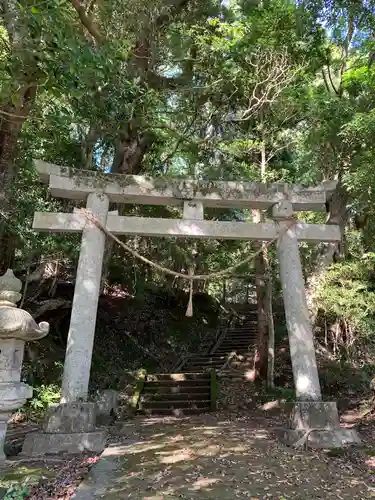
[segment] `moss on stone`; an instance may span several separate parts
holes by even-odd
[[[40,481],[49,477],[53,477],[54,473],[48,469],[42,468],[38,468],[22,466],[11,467],[11,470],[8,466],[7,468],[0,471],[0,488],[4,489],[8,489],[13,485],[18,484],[28,486],[33,486],[37,485]]]

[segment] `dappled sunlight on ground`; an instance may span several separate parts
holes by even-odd
[[[190,419],[157,420],[144,419],[125,426],[125,442],[111,445],[90,473],[90,478],[83,484],[76,500],[103,498],[108,500],[127,499],[209,499],[228,500],[237,498],[302,500],[319,499],[366,499],[371,497],[364,478],[351,469],[342,469],[332,462],[328,465],[327,460],[313,453],[298,452],[284,447],[275,440],[270,430],[259,424],[240,420],[230,421],[223,419],[216,422],[213,417],[207,415]]]

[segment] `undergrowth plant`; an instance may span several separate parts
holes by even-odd
[[[60,399],[60,388],[56,385],[52,384],[50,385],[43,385],[34,388],[34,392],[33,397],[27,403],[24,408],[24,411],[30,415],[39,416],[47,409],[49,405],[53,403],[57,403]]]
[[[320,342],[334,359],[347,362],[364,364],[371,363],[375,358],[375,338],[373,334],[375,330],[375,277],[374,273],[375,259],[375,254],[371,253],[364,254],[355,252],[351,259],[331,266],[327,271],[317,287],[315,296],[316,304],[319,310]]]
[[[6,492],[4,498],[4,500],[23,500],[23,499],[28,497],[30,493],[29,489],[24,485],[22,484],[15,484],[11,486],[10,486]]]

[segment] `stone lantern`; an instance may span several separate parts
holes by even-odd
[[[49,326],[48,322],[42,322],[38,325],[29,313],[16,307],[16,303],[22,298],[20,293],[22,286],[21,281],[15,277],[12,270],[8,269],[6,273],[0,277],[0,462],[5,460],[4,447],[7,423],[13,411],[22,406],[28,398],[32,397],[32,387],[20,381],[25,342],[37,340],[47,335],[49,331]]]

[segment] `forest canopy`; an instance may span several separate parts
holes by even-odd
[[[45,261],[58,261],[67,266],[77,262],[79,243],[78,238],[36,234],[31,227],[34,210],[72,210],[72,202],[53,199],[39,182],[32,165],[33,158],[81,169],[99,169],[106,172],[192,178],[315,184],[324,180],[337,180],[337,188],[327,209],[327,223],[339,224],[345,236],[339,247],[302,247],[308,292],[316,311],[324,314],[330,325],[339,326],[343,343],[370,336],[373,324],[375,243],[374,204],[375,172],[373,165],[375,157],[375,6],[372,2],[348,1],[228,0],[111,0],[104,2],[93,0],[19,0],[1,1],[0,49],[0,268],[30,269]],[[257,248],[245,242],[199,242],[196,246],[195,272],[202,274],[231,265]],[[146,256],[179,272],[186,269],[193,244],[182,240],[135,238],[127,241]],[[137,268],[137,279],[166,283],[168,279],[113,247],[106,279],[110,282],[131,281]],[[179,211],[169,207],[136,207],[128,205],[119,207],[120,213],[170,217]],[[255,214],[240,210],[210,210],[206,217],[233,220],[251,219]],[[270,251],[267,266],[277,283],[275,256]],[[324,222],[321,215],[307,214],[306,220]],[[253,266],[244,267],[241,274],[254,273]],[[212,292],[219,289],[222,283],[210,283]]]

